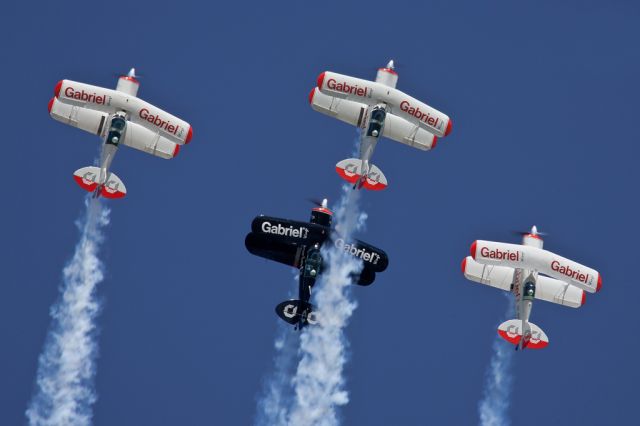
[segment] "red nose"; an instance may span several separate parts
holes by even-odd
[[[450,117],[445,131],[445,136],[449,135],[452,129],[452,121]]]
[[[322,87],[325,76],[325,72],[324,72],[320,74],[317,79],[317,86],[320,90]]]
[[[476,256],[476,251],[477,241],[474,241],[471,246],[470,252],[473,259],[475,260]]]
[[[602,286],[602,279],[601,274],[598,274],[598,279],[597,283],[596,292],[600,291]]]
[[[188,133],[185,140],[185,144],[191,143],[189,142],[191,141],[193,134],[192,128],[190,125],[188,132]]]

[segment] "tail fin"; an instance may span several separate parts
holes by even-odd
[[[384,190],[388,185],[387,179],[379,168],[372,164],[369,165],[369,171],[365,179],[362,175],[362,160],[353,158],[343,160],[336,164],[336,171],[346,181],[353,184],[360,182],[360,185],[366,189],[371,190]]]
[[[522,348],[541,349],[545,347],[549,344],[548,338],[542,329],[533,323],[516,319],[503,322],[498,328],[498,334],[507,341]]]
[[[99,189],[99,195],[112,199],[123,198],[127,193],[125,185],[118,176],[114,173],[109,172],[106,180],[104,184],[100,185],[100,168],[93,166],[89,166],[76,170],[74,173],[74,179],[79,186],[89,192],[93,192]]]
[[[308,324],[314,325],[318,323],[317,316],[313,310],[313,305],[307,302],[300,300],[289,300],[281,303],[276,306],[275,310],[278,316],[289,324],[304,326]]]

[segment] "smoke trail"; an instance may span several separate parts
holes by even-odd
[[[287,425],[288,409],[292,402],[293,390],[292,388],[291,377],[294,373],[297,359],[297,350],[299,342],[299,337],[297,333],[293,333],[290,326],[280,324],[277,338],[274,345],[276,350],[276,355],[274,358],[275,370],[265,382],[263,390],[263,395],[258,402],[258,415],[256,421],[257,426]]]
[[[334,425],[338,423],[337,407],[348,403],[348,395],[344,388],[345,381],[343,371],[347,358],[348,343],[344,335],[344,329],[357,304],[350,298],[351,275],[360,271],[362,263],[331,244],[326,244],[322,249],[326,268],[314,287],[313,300],[320,324],[306,327],[300,335],[287,327],[276,340],[275,372],[266,383],[262,398],[258,402],[257,425]],[[366,215],[360,212],[358,206],[360,192],[345,184],[342,196],[334,213],[335,228],[345,240],[364,225]]]
[[[348,393],[344,388],[345,380],[343,371],[347,358],[348,343],[344,334],[344,329],[357,305],[350,297],[351,274],[361,271],[362,263],[333,245],[323,246],[327,268],[318,283],[314,295],[320,325],[305,328],[301,336],[300,354],[301,358],[295,375],[292,380],[295,396],[289,418],[289,424],[300,425],[338,425],[338,416],[336,408],[348,403]],[[337,230],[342,238],[349,239],[354,232],[363,225],[367,215],[359,212],[358,203],[360,192],[352,190],[350,186],[344,185],[343,194],[334,215]]]
[[[92,406],[96,399],[93,381],[96,369],[95,362],[97,351],[95,319],[99,312],[100,306],[96,298],[96,287],[103,279],[103,265],[97,256],[100,245],[103,240],[102,228],[109,223],[109,210],[101,206],[100,201],[87,196],[85,201],[86,211],[82,218],[76,223],[81,232],[73,257],[64,269],[59,299],[51,309],[50,314],[53,320],[42,353],[39,358],[36,393],[33,397],[26,414],[30,425],[90,425],[92,414]]]
[[[510,423],[508,416],[508,412],[512,387],[513,377],[511,368],[514,354],[514,348],[505,342],[497,335],[493,344],[494,352],[490,362],[490,366],[487,372],[485,382],[483,393],[483,397],[478,406],[480,418],[480,424],[483,426],[508,426]],[[510,293],[505,293],[509,301],[506,317],[510,318],[514,311],[515,307],[513,297]]]

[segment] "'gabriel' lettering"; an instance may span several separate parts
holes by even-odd
[[[500,249],[491,250],[486,247],[481,247],[480,253],[482,257],[491,259],[513,261],[518,262],[523,260],[522,257],[521,252],[519,251],[499,250]]]
[[[581,271],[571,269],[570,266],[565,266],[561,265],[558,261],[554,260],[551,264],[551,269],[561,274],[578,281],[586,284],[589,280],[589,274],[582,273]]]
[[[98,95],[95,93],[91,94],[84,91],[84,88],[80,91],[76,91],[73,87],[70,86],[65,89],[64,93],[67,98],[69,98],[89,103],[93,103],[102,105],[106,105],[106,95]]]
[[[419,107],[413,107],[409,102],[405,100],[400,103],[400,110],[416,118],[420,121],[434,128],[442,130],[443,125],[443,121],[439,117],[435,117],[431,116],[428,112],[421,111]]]
[[[332,90],[341,92],[347,94],[351,94],[362,97],[368,97],[370,89],[366,87],[360,87],[357,85],[352,86],[345,82],[337,82],[332,78],[327,81],[327,87]]]
[[[269,221],[263,222],[261,227],[262,231],[266,233],[284,236],[288,236],[292,237],[305,239],[308,237],[309,229],[305,227],[294,228],[292,225],[286,227],[279,223],[276,225],[272,225]]]
[[[376,265],[380,259],[380,255],[375,252],[369,252],[362,248],[359,248],[353,244],[348,244],[342,239],[339,238],[335,240],[335,247],[341,249],[355,257],[358,257],[363,260],[372,264]]]
[[[170,121],[166,121],[162,119],[159,115],[155,115],[151,114],[149,110],[145,108],[142,108],[139,113],[140,118],[164,130],[169,133],[176,135],[180,126],[176,125],[170,124]]]

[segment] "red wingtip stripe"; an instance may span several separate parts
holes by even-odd
[[[434,149],[436,147],[438,138],[434,134],[433,139],[433,141],[430,149]]]
[[[191,140],[193,135],[193,131],[191,126],[190,126],[185,140],[185,144],[186,144],[190,143]]]
[[[475,260],[476,256],[477,241],[474,241],[472,244],[470,249],[470,253],[473,259]]]
[[[597,283],[596,292],[600,291],[602,286],[602,279],[601,274],[598,274],[598,278]]]
[[[48,112],[51,113],[52,107],[54,103],[55,99],[56,98],[51,98],[51,99],[48,103]]]
[[[324,72],[320,74],[317,79],[317,87],[320,89],[322,89],[323,82],[325,77],[325,73],[327,72]]]
[[[465,275],[466,269],[467,258],[465,257],[462,262],[461,264],[461,268],[463,275],[464,273]]]
[[[175,144],[175,147],[173,153],[172,158],[174,158],[178,155],[180,150],[180,146],[179,144]]]
[[[63,79],[56,84],[56,85],[54,89],[54,95],[57,99],[59,97],[60,91],[63,83]]]
[[[445,136],[449,135],[452,130],[452,120],[450,117],[445,131]]]
[[[310,92],[308,96],[309,104],[311,104],[313,103],[313,99],[315,95],[316,89],[316,87],[314,87]]]
[[[582,293],[581,304],[581,306],[585,304],[586,300],[586,293],[584,290]]]

